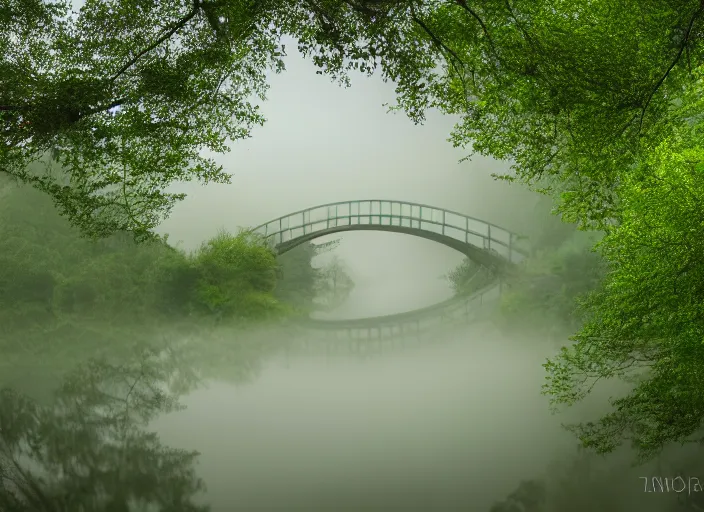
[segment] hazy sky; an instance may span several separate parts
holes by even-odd
[[[403,113],[389,114],[383,104],[395,102],[394,85],[383,83],[379,77],[368,78],[360,74],[353,75],[352,87],[346,89],[315,73],[316,68],[297,52],[295,41],[286,39],[286,72],[270,77],[271,88],[262,109],[268,120],[265,126],[254,130],[252,139],[233,143],[231,153],[213,156],[233,177],[231,185],[184,184],[176,189],[189,194],[157,231],[170,234],[170,241],[190,251],[222,228],[235,232],[239,227],[253,227],[291,212],[330,202],[360,199],[391,199],[422,203],[454,210],[510,228],[520,224],[521,211],[528,195],[524,188],[495,181],[489,174],[507,169],[507,164],[479,157],[470,162],[458,163],[467,152],[452,147],[447,139],[455,120],[430,112],[424,126],[415,126]],[[341,236],[343,242],[336,253],[345,260],[357,285],[347,304],[336,312],[337,316],[365,316],[386,314],[424,306],[449,297],[452,293],[442,276],[459,263],[463,257],[459,253],[422,239],[385,233],[350,233]],[[71,0],[75,12],[84,4],[84,0]]]
[[[383,104],[394,102],[394,87],[375,77],[354,76],[352,88],[342,88],[325,77],[316,75],[314,66],[298,54],[293,43],[288,45],[287,71],[272,77],[268,100],[261,106],[268,120],[264,127],[255,129],[251,139],[234,143],[231,153],[214,156],[233,177],[231,185],[212,185],[186,184],[178,189],[189,194],[160,229],[187,249],[192,249],[222,228],[234,231],[241,226],[252,227],[297,210],[335,201],[378,198],[418,202],[455,210],[503,225],[512,221],[516,214],[507,209],[520,197],[525,197],[525,189],[492,180],[490,173],[505,170],[507,165],[479,157],[470,162],[458,163],[466,152],[454,148],[446,141],[453,124],[452,119],[432,113],[424,126],[416,126],[402,113],[389,114]],[[449,286],[440,277],[462,260],[461,254],[423,239],[385,233],[350,233],[343,235],[338,253],[349,265],[357,286],[344,310],[344,316],[378,315],[426,305],[450,296]]]

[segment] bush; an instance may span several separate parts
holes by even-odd
[[[284,308],[273,296],[276,287],[278,266],[275,255],[262,239],[246,231],[233,235],[223,231],[205,243],[190,257],[197,276],[194,298],[196,310],[203,313],[215,313],[221,318],[257,319],[283,312]]]

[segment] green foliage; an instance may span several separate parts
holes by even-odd
[[[300,273],[298,279],[287,283],[283,278],[287,272],[264,241],[248,232],[232,235],[223,231],[190,254],[170,246],[162,238],[136,243],[130,234],[118,233],[100,240],[85,239],[66,219],[58,214],[48,198],[37,190],[0,180],[0,325],[0,384],[9,382],[43,399],[61,376],[90,357],[124,358],[167,337],[188,341],[186,353],[191,364],[205,377],[241,383],[257,373],[262,356],[277,348],[272,340],[280,339],[280,335],[257,334],[253,328],[262,329],[265,320],[309,310],[294,295],[282,296],[281,288],[309,290],[309,305],[315,295],[320,271],[312,266],[312,255],[334,248],[335,244],[311,245],[307,255],[294,261]]]
[[[15,0],[1,10],[0,71],[1,169],[49,194],[62,212],[86,233],[100,237],[123,229],[145,238],[182,196],[166,192],[169,183],[191,179],[226,182],[230,177],[199,150],[227,151],[227,141],[245,138],[263,119],[250,99],[265,96],[267,70],[283,70],[281,36],[291,36],[322,72],[346,84],[349,69],[370,73],[379,68],[382,78],[396,82],[398,105],[415,121],[421,122],[428,107],[462,117],[451,138],[456,145],[513,162],[516,177],[532,183],[549,174],[557,178],[552,186],[562,194],[565,210],[576,220],[601,225],[609,219],[621,175],[632,167],[647,146],[671,131],[671,105],[685,91],[697,92],[699,85],[691,78],[702,62],[702,7],[697,0],[643,1],[634,6],[612,0],[561,2],[525,0],[474,5],[463,1],[389,0],[384,2],[328,0],[314,4],[286,1],[242,2],[238,0],[155,3],[109,0],[85,2],[76,17],[68,17],[69,2],[41,3]],[[27,172],[27,164],[53,149],[66,169],[66,176]]]
[[[15,2],[1,12],[4,22],[0,34],[0,117],[3,141],[0,145],[0,170],[24,181],[50,195],[63,214],[88,235],[102,237],[118,231],[128,231],[144,239],[183,196],[165,191],[172,182],[192,180],[228,182],[230,177],[213,160],[201,156],[203,148],[216,152],[228,151],[227,142],[248,137],[252,128],[264,120],[251,98],[265,99],[267,70],[281,71],[285,49],[279,39],[285,34],[298,38],[301,49],[336,78],[346,68],[372,69],[377,55],[394,54],[389,40],[373,25],[377,10],[380,17],[388,7],[383,4],[366,6],[336,1],[317,6],[293,2],[264,1],[242,2],[238,0],[158,3],[89,0],[81,8],[77,16],[68,16],[69,1],[24,10],[25,2]],[[67,172],[61,177],[46,171],[28,172],[27,165],[52,150]],[[374,41],[370,47],[360,44],[365,39]]]
[[[419,70],[417,79],[399,86],[399,105],[414,116],[429,105],[462,117],[451,137],[456,146],[471,147],[472,151],[512,162],[512,175],[505,178],[518,179],[539,187],[547,187],[560,194],[568,220],[598,227],[607,225],[619,203],[617,190],[622,176],[638,163],[643,151],[673,130],[672,100],[701,89],[696,79],[702,61],[703,9],[699,0],[646,1],[633,5],[611,0],[559,2],[543,0],[483,3],[455,2],[413,2],[405,17],[425,33],[413,32],[413,40],[421,38],[428,50],[443,56],[446,65],[441,70],[420,60],[412,53],[406,58],[407,65]],[[393,20],[410,34],[410,26]]]
[[[685,441],[700,437],[704,408],[700,387],[704,356],[702,345],[704,334],[703,293],[704,265],[702,261],[704,220],[700,217],[704,200],[701,171],[704,166],[704,149],[701,145],[702,124],[698,122],[681,125],[679,132],[651,149],[649,157],[621,184],[622,209],[616,225],[608,230],[598,247],[611,266],[603,286],[582,303],[588,321],[575,336],[575,344],[548,363],[549,379],[546,390],[555,404],[571,403],[587,395],[595,380],[639,376],[634,390],[624,398],[613,400],[614,411],[597,422],[573,427],[583,442],[601,452],[609,452],[625,439],[630,439],[644,458],[652,456],[668,443]]]
[[[103,2],[90,0],[82,6],[77,17],[67,17],[70,1],[25,10],[32,2],[16,2],[1,12],[4,22],[0,31],[0,124],[3,142],[0,146],[0,171],[17,177],[50,195],[61,211],[86,234],[98,237],[125,230],[145,239],[183,195],[165,191],[171,182],[192,180],[227,182],[229,178],[213,160],[200,156],[200,150],[227,151],[226,141],[244,138],[264,120],[250,101],[252,95],[262,97],[266,91],[264,69],[282,67],[276,29],[262,21],[255,9],[241,9],[241,1],[219,6],[205,2],[146,3],[135,1]],[[26,165],[54,149],[67,174],[58,177],[47,170],[29,172]],[[211,24],[213,17],[226,19],[215,31]]]
[[[222,232],[202,245],[192,257],[192,263],[198,270],[195,294],[196,307],[226,317],[236,317],[246,319],[256,319],[282,312],[282,306],[273,296],[277,280],[277,264],[275,255],[262,240],[249,232],[244,231],[235,236]]]
[[[42,364],[60,373],[92,355],[129,353],[134,343],[144,343],[161,337],[167,328],[179,330],[181,336],[197,327],[203,339],[208,339],[207,327],[228,322],[241,327],[245,320],[254,322],[287,314],[287,309],[275,296],[278,265],[271,251],[259,240],[246,233],[235,235],[222,233],[190,255],[156,239],[137,244],[129,234],[118,233],[101,240],[88,240],[58,214],[48,198],[36,190],[6,182],[0,183],[0,326],[0,350],[2,354],[2,380],[22,380],[22,369],[30,360],[32,367]],[[237,367],[236,357],[249,362],[254,355],[241,353],[237,346],[239,335],[234,335],[226,356],[219,356],[222,361],[228,360],[230,368]]]

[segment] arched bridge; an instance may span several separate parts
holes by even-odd
[[[435,241],[464,253],[472,260],[490,267],[501,267],[508,263],[520,263],[527,253],[518,246],[518,235],[496,225],[456,212],[422,204],[398,201],[373,199],[331,203],[302,210],[283,216],[253,229],[257,233],[269,240],[277,253],[282,254],[305,242],[327,235],[341,232],[370,230],[403,233]]]
[[[385,231],[413,235],[440,243],[459,251],[474,261],[493,269],[499,281],[503,273],[510,270],[525,259],[527,251],[520,247],[520,236],[494,224],[453,211],[422,204],[398,201],[373,199],[338,202],[326,204],[291,213],[256,227],[252,231],[265,237],[278,255],[284,253],[303,243],[328,235],[348,231]],[[351,320],[310,320],[306,324],[309,328],[336,333],[337,337],[360,339],[378,339],[397,336],[422,325],[431,324],[458,315],[468,318],[470,307],[480,303],[485,303],[488,296],[499,295],[501,288],[500,284],[480,291],[470,297],[452,299],[433,306],[395,315]]]

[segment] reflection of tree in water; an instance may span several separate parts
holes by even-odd
[[[156,416],[182,408],[177,398],[195,386],[197,379],[193,373],[186,371],[173,351],[144,350],[139,363],[116,365],[101,361],[90,361],[71,373],[57,392],[52,406],[42,407],[17,392],[6,389],[0,392],[0,510],[10,512],[60,512],[103,511],[107,512],[188,511],[207,511],[209,507],[195,504],[192,499],[205,488],[193,469],[197,453],[162,446],[157,435],[143,429]]]

